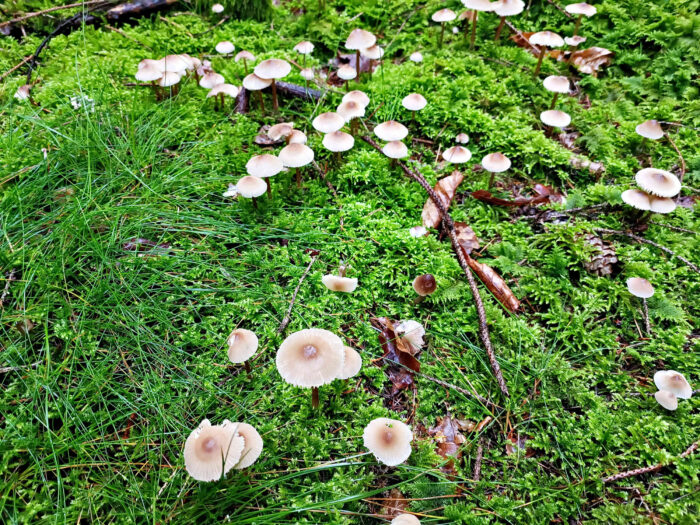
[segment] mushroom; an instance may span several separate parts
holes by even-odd
[[[505,27],[506,17],[518,15],[525,9],[525,3],[521,0],[501,0],[493,11],[501,18],[495,34],[494,41],[498,41],[503,27]]]
[[[243,80],[242,84],[245,89],[251,91],[256,91],[258,94],[259,104],[263,113],[265,111],[264,102],[261,91],[270,85],[273,81],[260,78],[255,73],[251,73],[246,76]]]
[[[475,44],[476,28],[478,17],[478,11],[486,12],[490,12],[495,10],[499,3],[497,2],[491,2],[488,0],[462,0],[462,3],[466,8],[474,11],[472,23],[472,26],[470,42],[470,49],[473,49]]]
[[[414,355],[418,353],[424,345],[425,328],[421,324],[414,320],[404,320],[395,325],[394,330],[396,334],[405,344],[411,354]]]
[[[306,56],[312,53],[314,49],[314,45],[308,41],[301,41],[294,46],[293,50],[302,55],[303,57],[303,67],[306,68]]]
[[[540,113],[540,119],[546,126],[553,127],[564,128],[571,123],[571,117],[566,113],[562,111],[558,110],[547,110]]]
[[[657,120],[651,119],[653,120],[648,120],[636,126],[635,130],[637,134],[643,137],[648,139],[655,140],[661,139],[664,135],[663,129]]]
[[[172,88],[171,95],[177,95],[178,91],[178,85],[182,77],[182,73],[170,71],[165,71],[162,76],[158,81],[158,85],[163,88],[168,87]]]
[[[390,525],[420,525],[420,521],[415,515],[403,513],[396,516],[390,523]]]
[[[244,439],[244,447],[241,453],[240,459],[234,467],[236,469],[241,469],[246,468],[254,464],[259,457],[263,449],[263,441],[259,433],[252,425],[241,422],[234,422],[229,424],[235,428],[237,433]]]
[[[282,343],[278,350],[276,357],[276,366],[281,376],[287,383],[304,388],[312,388],[312,408],[319,408],[318,387],[330,383],[340,375],[343,369],[344,359],[344,346],[340,338],[327,330],[319,329],[305,329],[289,335]]]
[[[358,90],[354,90],[345,94],[342,99],[342,102],[346,102],[351,101],[355,102],[365,108],[370,104],[370,100],[368,95],[362,91]]]
[[[265,193],[267,188],[267,185],[263,179],[255,176],[248,175],[241,178],[236,184],[236,188],[240,196],[252,199],[253,207],[257,209],[257,198]]]
[[[468,143],[470,139],[468,134],[464,133],[459,133],[455,138],[455,142],[462,144],[467,144]]]
[[[415,93],[411,93],[402,99],[402,106],[411,112],[411,120],[413,121],[415,112],[419,111],[425,108],[427,104],[427,100],[421,94]]]
[[[570,55],[568,61],[569,62],[573,61],[575,51],[578,46],[583,43],[587,40],[587,38],[577,35],[576,36],[564,37],[565,44],[569,46]]]
[[[225,83],[225,78],[221,75],[212,71],[206,73],[200,78],[199,83],[200,86],[206,89],[211,89],[220,84]]]
[[[554,93],[549,109],[554,109],[559,93],[568,93],[570,89],[569,79],[564,76],[550,75],[543,80],[543,84],[546,90]]]
[[[211,9],[213,13],[218,14],[222,13],[224,11],[224,7],[223,5],[219,3],[216,3],[212,5]]]
[[[238,87],[231,84],[223,83],[225,84],[219,84],[215,86],[211,89],[207,95],[207,98],[216,97],[220,98],[221,108],[223,111],[225,108],[224,96],[228,96],[235,99],[240,91]]]
[[[455,12],[448,8],[444,8],[437,11],[431,17],[434,22],[440,23],[441,27],[437,44],[441,48],[443,40],[445,27],[445,23],[452,21],[456,18]]]
[[[680,192],[681,184],[678,178],[673,174],[664,170],[653,168],[644,168],[636,173],[635,179],[640,188],[647,192],[660,197],[674,197]]]
[[[678,406],[678,397],[671,392],[663,390],[658,390],[654,395],[657,402],[664,408],[670,411],[675,411]]]
[[[374,60],[381,60],[384,54],[384,50],[380,46],[376,45],[367,48],[360,51],[361,55],[370,60],[369,70],[370,76],[373,74],[374,64]]]
[[[371,421],[365,428],[363,432],[363,436],[364,446],[374,455],[377,460],[386,465],[391,466],[395,466],[405,461],[411,455],[411,443],[413,436],[410,427],[400,421],[387,418],[378,418]]]
[[[141,62],[135,75],[135,79],[142,82],[150,82],[157,100],[159,99],[157,83],[163,76],[163,64],[155,60],[145,59],[149,62],[143,61]],[[30,92],[27,88],[27,94]],[[16,94],[14,98],[18,98]]]
[[[492,186],[496,173],[501,173],[507,171],[511,166],[511,162],[509,158],[500,152],[497,152],[486,155],[482,160],[481,165],[487,171],[491,173],[488,186],[489,190]]]
[[[435,278],[432,274],[424,274],[418,276],[414,279],[412,284],[414,289],[418,296],[414,301],[416,303],[420,303],[429,295],[435,292],[437,285]]]
[[[422,225],[416,225],[418,226],[414,226],[409,229],[409,233],[411,237],[418,238],[426,236],[428,234],[428,230]]]
[[[442,154],[443,159],[449,163],[456,164],[466,163],[470,160],[472,155],[469,149],[465,147],[461,146],[454,146],[445,150]]]
[[[300,130],[293,129],[287,136],[287,140],[288,144],[298,143],[301,144],[307,144],[307,136]]]
[[[651,334],[651,327],[649,319],[647,302],[646,300],[654,295],[654,288],[648,280],[638,277],[628,278],[626,283],[629,292],[635,296],[642,299],[643,305],[643,310],[645,325],[645,327],[647,334]]]
[[[269,59],[263,61],[255,67],[254,72],[258,77],[267,80],[271,80],[273,100],[273,107],[274,111],[278,111],[278,105],[276,85],[275,81],[288,75],[291,70],[290,64],[284,60],[278,59]]]
[[[398,159],[406,157],[408,154],[408,148],[403,142],[399,141],[390,141],[382,147],[382,152],[388,157],[392,159]]]
[[[322,282],[326,288],[332,291],[349,293],[354,292],[358,285],[358,278],[349,278],[331,274],[327,274],[322,277]]]
[[[414,52],[409,56],[409,60],[415,63],[421,63],[423,60],[423,54],[417,51],[415,52]]]
[[[246,371],[250,374],[251,370],[248,360],[256,353],[258,346],[258,339],[255,333],[246,329],[235,329],[230,334],[227,339],[228,352],[227,352],[229,360],[235,364],[244,363]]]
[[[533,72],[533,76],[537,76],[539,74],[543,58],[547,47],[560,47],[564,45],[564,41],[560,35],[550,31],[540,31],[532,34],[527,41],[534,46],[539,46],[539,54],[537,64]]]
[[[357,123],[356,119],[365,115],[365,106],[354,100],[350,99],[342,102],[337,108],[337,113],[343,117],[345,121],[350,123],[351,132],[352,136],[356,134]]]
[[[677,206],[674,200],[670,198],[656,197],[638,189],[630,189],[623,192],[621,195],[622,200],[627,204],[639,210],[648,211],[655,213],[667,214],[673,212]]]
[[[354,145],[354,139],[352,135],[341,131],[335,131],[325,135],[322,141],[323,146],[331,152],[335,152],[338,157],[341,152],[350,150]]]
[[[345,123],[345,119],[340,114],[333,112],[326,112],[318,115],[312,122],[312,127],[321,133],[332,133],[341,129]]]
[[[283,139],[288,140],[289,137],[294,130],[294,122],[284,122],[273,125],[269,128],[267,132],[267,136],[272,140],[276,142]]]
[[[656,372],[653,379],[655,384],[659,390],[670,392],[680,399],[689,399],[692,397],[693,391],[691,386],[683,375],[683,374],[673,370],[662,370]]]
[[[243,50],[236,54],[234,58],[235,62],[243,61],[244,68],[244,72],[246,76],[248,75],[247,60],[255,60],[255,56],[251,52]]]
[[[221,425],[213,425],[205,418],[196,429],[190,433],[185,443],[184,450],[185,467],[189,475],[199,481],[214,481],[218,480],[235,466],[239,460],[244,447],[244,439],[236,431],[235,427],[226,421]]]
[[[181,75],[191,68],[191,63],[185,56],[181,55],[168,55],[163,58],[163,72],[176,72],[181,74]]]
[[[351,31],[345,43],[347,49],[356,51],[355,61],[356,63],[356,76],[359,80],[361,74],[360,65],[360,51],[371,47],[376,44],[376,37],[372,33],[358,28]]]
[[[285,167],[295,168],[297,187],[301,187],[301,173],[298,169],[312,162],[314,158],[314,154],[313,150],[304,144],[295,143],[293,144],[289,144],[280,151],[279,156]]]
[[[362,360],[360,354],[352,348],[344,345],[344,362],[343,367],[337,379],[345,380],[356,375],[360,370],[362,366]]]
[[[348,65],[343,65],[337,70],[337,74],[339,78],[346,81],[346,90],[350,91],[349,90],[349,81],[357,77],[356,70],[352,66]]]
[[[308,81],[309,81],[313,80],[315,75],[314,72],[313,68],[305,68],[300,70],[299,75],[307,81],[306,85],[308,89]]]
[[[282,161],[274,155],[268,154],[261,154],[250,158],[246,165],[246,170],[249,175],[264,179],[267,189],[268,195],[271,195],[271,186],[269,180],[269,178],[274,176],[281,172],[284,168]]]
[[[583,16],[590,17],[594,16],[597,12],[597,10],[594,6],[587,3],[577,3],[566,5],[565,8],[566,12],[571,14],[578,15],[575,24],[574,33],[575,37],[578,33],[581,22]]]
[[[216,44],[215,49],[217,53],[227,55],[231,54],[235,49],[234,44],[229,41],[222,41]]]
[[[376,136],[382,140],[387,141],[401,141],[407,136],[408,130],[405,126],[395,121],[387,121],[375,126],[373,131]]]

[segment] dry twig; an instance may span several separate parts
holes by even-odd
[[[483,458],[484,446],[484,440],[485,442],[484,436],[481,436],[477,450],[475,460],[472,479],[477,482],[480,480],[481,466]]]
[[[291,313],[298,293],[303,282],[310,271],[311,268],[315,261],[318,257],[319,253],[317,252],[311,256],[311,259],[306,269],[302,275],[293,293],[289,307],[285,316],[279,326],[277,332],[279,334],[285,330],[291,319]]]
[[[603,479],[603,483],[609,483],[631,477],[659,471],[666,465],[659,463],[659,464],[626,471],[613,475],[607,477]],[[700,444],[700,441],[696,441],[683,452],[678,458],[685,458],[694,452]]]
[[[0,28],[10,25],[19,23],[29,19],[47,14],[53,12],[72,8],[83,7],[95,4],[115,3],[114,0],[108,1],[110,0],[89,0],[87,1],[64,5],[48,8],[40,11],[29,13],[25,15],[0,23]]]

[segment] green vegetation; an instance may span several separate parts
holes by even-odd
[[[504,36],[493,44],[497,16],[480,14],[475,52],[463,37],[446,31],[443,48],[436,49],[437,25],[428,20],[445,2],[349,0],[329,2],[321,14],[317,0],[280,1],[266,21],[229,20],[217,26],[205,2],[191,2],[192,9],[144,18],[118,32],[90,26],[53,39],[34,75],[36,106],[12,99],[27,71],[22,68],[0,82],[0,292],[7,290],[0,313],[0,366],[14,368],[0,375],[0,523],[219,523],[365,523],[387,513],[374,499],[397,487],[424,523],[695,523],[700,513],[697,454],[656,473],[604,486],[601,478],[627,469],[674,461],[698,436],[698,395],[668,413],[651,397],[655,370],[678,369],[696,389],[700,379],[698,332],[700,278],[685,264],[653,247],[611,236],[619,261],[612,276],[597,277],[583,268],[593,255],[583,236],[597,227],[625,230],[631,215],[621,209],[540,224],[468,196],[486,186],[486,174],[470,169],[488,152],[503,151],[514,163],[495,194],[512,199],[512,181],[528,189],[539,181],[567,193],[567,209],[601,203],[621,204],[619,194],[632,186],[640,163],[678,172],[678,155],[667,141],[642,141],[634,126],[650,118],[684,124],[667,128],[687,163],[682,196],[696,197],[700,189],[699,2],[695,0],[604,0],[580,29],[592,44],[616,53],[598,76],[578,75],[576,96],[560,96],[558,106],[570,114],[580,156],[605,165],[601,177],[570,165],[571,152],[543,133],[538,116],[552,97],[531,74],[536,58]],[[206,56],[223,39],[262,58],[298,59],[292,48],[301,39],[317,45],[307,63],[324,66],[354,26],[373,31],[386,52],[382,67],[359,85],[371,97],[372,122],[410,119],[399,103],[406,94],[420,91],[429,102],[410,125],[411,135],[435,141],[409,144],[414,165],[432,183],[452,170],[436,165],[436,151],[453,145],[456,133],[467,132],[473,157],[450,210],[455,219],[470,224],[485,247],[479,260],[496,268],[523,303],[523,312],[512,316],[481,286],[492,337],[512,398],[502,399],[481,343],[473,298],[447,240],[410,237],[409,228],[418,224],[426,194],[386,158],[359,139],[340,163],[323,148],[309,124],[316,114],[334,109],[343,95],[331,89],[319,104],[283,97],[279,119],[260,114],[253,96],[251,113],[216,112],[194,80],[184,82],[177,97],[156,103],[150,89],[130,85],[139,60],[177,53]],[[274,363],[279,326],[309,259],[308,248],[321,252],[298,294],[287,333],[313,326],[333,331],[363,355],[363,370],[347,383],[322,387],[320,411],[311,411],[308,392],[282,382]],[[273,199],[231,200],[220,195],[245,173],[245,162],[263,149],[252,142],[261,125],[289,119],[304,130],[337,195],[310,169],[298,191],[289,172],[273,177]],[[195,483],[183,469],[182,447],[188,434],[205,417],[218,424],[224,419],[253,423],[266,443],[256,464],[217,483]],[[389,387],[377,334],[369,322],[375,316],[417,320],[426,326],[428,346],[419,357],[422,373],[492,398],[503,409],[489,410],[474,399],[419,376],[404,413],[388,411],[381,396]],[[390,469],[379,465],[362,447],[362,429],[374,417],[410,418],[415,446],[408,463]],[[423,432],[447,414],[476,422],[494,418],[480,432],[467,432],[454,477],[442,473],[434,439]],[[551,30],[570,35],[574,24],[555,5],[539,1],[512,22],[523,31]],[[227,361],[225,338],[236,325],[256,331],[261,345],[250,376]],[[700,265],[700,236],[653,224],[641,235]],[[52,24],[44,20],[20,40],[1,37],[0,73],[8,70],[34,51]],[[636,275],[651,280],[657,292],[648,302],[653,336],[641,340],[641,304],[626,291],[625,280]],[[334,272],[341,260],[361,283],[354,294],[334,294],[322,287],[321,275]],[[700,214],[692,205],[653,221],[698,232]],[[413,276],[427,272],[436,275],[439,292],[414,305]],[[243,64],[214,55],[212,66],[230,82],[240,86]],[[10,1],[0,5],[3,18],[56,3]],[[524,438],[531,453],[506,454],[509,431]],[[480,437],[488,441],[479,483],[471,478]],[[568,74],[565,65],[546,58],[541,75]],[[140,237],[162,246],[128,250],[124,245]],[[426,59],[418,65],[406,58],[418,49]],[[295,67],[286,81],[305,84]]]

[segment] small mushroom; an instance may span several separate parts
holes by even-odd
[[[338,131],[342,128],[345,123],[345,119],[340,114],[333,112],[326,112],[318,115],[312,122],[312,127],[322,134],[331,133]]]
[[[271,85],[272,81],[270,80],[263,79],[259,77],[253,73],[249,73],[243,80],[242,84],[245,89],[249,91],[254,91],[258,93],[258,98],[260,106],[262,112],[266,111],[265,110],[264,102],[262,94],[262,90]]]
[[[221,425],[212,425],[206,418],[187,438],[184,448],[184,455],[185,467],[189,475],[199,481],[214,481],[218,480],[236,465],[240,459],[244,446],[244,440],[236,431],[235,427],[226,421]]]
[[[680,192],[681,184],[678,178],[673,174],[664,170],[653,168],[644,168],[636,173],[635,179],[640,188],[647,192],[660,197],[674,197]]]
[[[454,146],[445,150],[442,154],[442,158],[449,163],[456,164],[466,163],[470,160],[472,155],[469,149],[465,147],[461,146]]]
[[[303,68],[307,67],[306,66],[306,56],[312,53],[314,49],[313,43],[306,41],[301,41],[294,46],[293,50],[295,51],[303,56]]]
[[[373,131],[376,136],[382,140],[387,141],[402,141],[408,134],[408,129],[403,125],[395,121],[387,121],[375,126]]]
[[[412,355],[416,354],[421,350],[425,343],[424,342],[425,329],[421,324],[414,320],[404,320],[395,325],[395,333],[406,345]]]
[[[355,90],[348,92],[343,96],[342,101],[343,102],[353,101],[365,108],[369,105],[370,101],[369,96],[365,92],[358,90]]]
[[[216,14],[220,14],[224,11],[224,7],[223,5],[219,3],[212,4],[211,11]]]
[[[413,121],[415,112],[419,111],[425,108],[427,104],[427,100],[421,94],[415,93],[411,93],[402,99],[402,106],[411,112],[411,120]]]
[[[488,0],[462,0],[462,3],[466,8],[474,11],[473,16],[470,44],[470,49],[474,49],[475,43],[476,29],[479,11],[484,12],[490,12],[495,10],[498,6],[500,2],[491,2]]]
[[[501,173],[507,171],[511,166],[511,162],[509,158],[500,152],[497,152],[486,155],[482,160],[481,165],[487,171],[491,173],[488,186],[489,190],[492,187],[496,173]]]
[[[207,89],[212,89],[217,85],[225,83],[225,78],[221,75],[212,71],[206,73],[200,78],[199,83],[200,87]]]
[[[250,60],[252,61],[255,60],[255,56],[251,52],[243,50],[236,54],[234,58],[235,62],[243,61],[244,68],[244,72],[247,77],[248,74],[247,61]]]
[[[464,133],[459,133],[455,138],[455,142],[462,144],[467,144],[468,143],[470,139],[468,134]]]
[[[360,70],[360,56],[361,50],[363,50],[373,46],[376,44],[376,37],[372,33],[358,28],[351,31],[345,43],[347,49],[356,51],[356,55],[355,59],[356,65],[356,78],[360,78],[361,71]]]
[[[219,84],[215,86],[211,89],[207,95],[207,98],[218,97],[214,100],[220,99],[221,109],[224,110],[225,108],[225,104],[224,97],[228,96],[235,99],[240,91],[238,87],[231,84],[223,83],[225,84]]]
[[[273,103],[273,108],[276,113],[279,109],[278,105],[276,85],[276,80],[287,76],[291,70],[291,65],[284,60],[278,59],[268,59],[260,63],[255,67],[254,72],[260,79],[271,80]]]
[[[250,373],[251,369],[248,361],[256,352],[258,348],[258,339],[255,333],[246,329],[235,329],[230,334],[227,339],[228,352],[227,352],[229,360],[234,364],[245,363],[246,372]]]
[[[294,122],[283,122],[271,126],[267,132],[267,136],[272,140],[276,142],[280,141],[283,139],[288,142],[288,139],[291,135],[294,130]]]
[[[648,211],[655,213],[667,214],[673,212],[677,206],[674,200],[670,198],[657,197],[638,189],[630,189],[623,192],[621,195],[622,200],[627,204],[639,210]]]
[[[350,123],[351,133],[352,135],[356,135],[357,119],[365,115],[365,106],[354,100],[344,100],[337,108],[337,113],[343,117],[345,121]]]
[[[257,209],[257,198],[265,193],[267,189],[267,185],[263,179],[255,176],[248,175],[241,178],[236,184],[236,188],[240,196],[252,199],[253,207]]]
[[[549,91],[554,93],[552,101],[550,105],[550,110],[554,108],[557,101],[558,95],[561,93],[568,93],[570,89],[570,85],[568,77],[563,76],[551,75],[545,78],[543,82],[545,89]]]
[[[344,380],[354,376],[359,372],[362,366],[362,359],[359,353],[352,348],[344,345],[344,363],[341,372],[338,376],[338,379]]]
[[[393,518],[389,525],[420,525],[420,521],[415,515],[404,513],[402,513]]]
[[[423,54],[417,51],[415,52],[414,52],[409,56],[409,60],[415,63],[421,63],[423,60]]]
[[[234,44],[229,41],[222,41],[216,44],[215,49],[219,54],[230,55],[235,49]]]
[[[247,468],[255,463],[259,457],[263,449],[264,443],[259,433],[252,425],[241,422],[234,422],[229,424],[235,428],[237,433],[244,439],[244,447],[241,453],[240,459],[234,468],[239,469]]]
[[[158,85],[163,88],[167,87],[171,88],[171,95],[177,95],[178,91],[178,86],[180,81],[182,77],[182,73],[170,71],[165,71],[162,76],[158,81]]]
[[[654,288],[648,280],[638,277],[628,278],[626,283],[629,292],[635,296],[642,299],[643,305],[643,311],[646,330],[647,334],[651,334],[651,327],[649,319],[647,302],[646,300],[654,295]]]
[[[521,0],[501,0],[494,11],[500,18],[500,22],[495,33],[494,41],[498,41],[502,30],[505,25],[506,17],[518,15],[518,14],[522,13],[525,7],[525,3]]]
[[[565,5],[565,11],[571,14],[578,15],[575,24],[574,32],[574,36],[577,35],[580,28],[581,21],[583,16],[590,17],[594,16],[597,12],[597,10],[594,6],[587,3],[576,3]]]
[[[346,81],[346,89],[349,90],[349,81],[356,78],[357,76],[355,68],[349,65],[343,65],[337,70],[337,74],[339,78]]]
[[[367,48],[360,51],[361,55],[362,56],[370,60],[370,65],[369,67],[370,77],[373,73],[374,67],[374,62],[377,60],[381,60],[384,54],[384,51],[382,47],[375,44],[375,45]]]
[[[185,56],[181,55],[168,55],[163,58],[163,72],[176,72],[182,75],[191,68],[191,62]]]
[[[274,155],[268,154],[261,154],[250,158],[246,165],[246,170],[249,175],[264,179],[267,189],[268,195],[271,195],[271,186],[269,180],[269,178],[274,176],[281,172],[284,168],[282,161]]]
[[[664,135],[663,129],[657,120],[651,119],[653,120],[648,120],[636,126],[635,130],[637,134],[643,137],[648,139],[655,140],[661,139]]]
[[[157,100],[159,99],[160,95],[159,95],[157,82],[163,77],[163,64],[158,61],[146,59],[147,61],[142,61],[139,65],[138,69],[135,75],[135,79],[141,82],[150,82]],[[18,98],[16,94],[14,98]]]
[[[539,50],[540,50],[536,67],[533,71],[533,76],[537,76],[540,70],[543,58],[548,47],[562,47],[565,43],[561,36],[551,31],[540,31],[532,34],[527,41],[534,46],[539,46]]]
[[[414,289],[418,296],[414,301],[416,303],[420,303],[429,295],[435,292],[437,285],[435,278],[432,274],[424,274],[418,276],[414,279],[412,284]]]
[[[676,395],[669,391],[659,390],[654,395],[657,402],[664,408],[670,411],[675,411],[678,406],[678,399]]]
[[[287,137],[288,144],[292,144],[297,143],[302,144],[306,144],[308,139],[303,131],[294,129]]]
[[[411,453],[411,443],[413,436],[410,427],[400,421],[387,418],[378,418],[371,421],[365,428],[363,432],[363,437],[364,445],[375,457],[380,462],[389,466],[395,466],[407,460]]]
[[[690,399],[693,393],[693,389],[686,379],[683,374],[673,370],[663,370],[655,372],[653,380],[659,390],[670,392],[680,399]]]
[[[328,289],[332,291],[350,293],[354,292],[358,285],[358,278],[349,278],[331,274],[327,274],[322,277],[322,284]]]
[[[402,142],[397,140],[398,141],[391,141],[386,143],[382,149],[382,152],[388,157],[392,159],[396,159],[405,158],[408,154],[408,149],[406,145]]]
[[[301,187],[301,171],[298,169],[309,164],[314,160],[314,154],[313,150],[304,144],[295,143],[293,144],[289,144],[280,151],[279,156],[285,167],[294,168],[296,173],[296,177],[297,187]]]
[[[446,21],[447,22],[453,21],[456,17],[455,12],[448,8],[444,8],[434,12],[431,18],[435,22],[440,23],[441,27],[438,40],[438,48],[442,47],[443,40]]]
[[[340,153],[351,149],[354,145],[354,139],[352,135],[341,131],[337,131],[324,135],[322,143],[325,148],[339,156]]]
[[[571,117],[566,113],[562,111],[558,110],[547,110],[540,113],[540,119],[546,126],[553,127],[564,128],[571,123]]]

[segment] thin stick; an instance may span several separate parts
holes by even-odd
[[[566,16],[570,18],[571,18],[571,14],[564,9],[556,3],[551,0],[548,0],[546,1],[552,5]]]
[[[644,316],[645,328],[647,335],[651,335],[651,327],[650,323],[649,318],[648,306],[646,298],[642,298],[643,304],[643,312]]]
[[[673,257],[677,258],[684,263],[691,269],[697,273],[700,273],[700,269],[693,263],[687,259],[677,254],[673,251],[659,244],[644,238],[628,232],[601,228],[596,228],[595,231],[599,233],[625,236],[639,242],[653,246]]]
[[[446,207],[435,191],[422,175],[413,171],[400,161],[396,160],[396,162],[406,175],[413,179],[423,187],[435,204],[441,214],[443,224],[451,239],[453,250],[467,278],[474,299],[479,321],[479,334],[483,343],[493,371],[502,393],[507,397],[510,395],[494,351],[490,338],[485,309],[474,276],[466,259],[465,254],[459,243],[455,229],[454,223]],[[369,137],[363,135],[362,139],[380,152],[380,146]]]
[[[26,57],[25,57],[22,61],[13,67],[9,70],[0,75],[0,81],[4,80],[5,78],[21,67],[32,59],[34,55],[30,55]]]
[[[484,446],[484,437],[482,436],[479,441],[479,443],[476,454],[474,467],[472,479],[477,483],[480,479],[481,467],[483,458]]]
[[[682,184],[686,169],[686,163],[680,151],[671,137],[670,134],[666,133],[666,137],[678,155],[681,165],[681,172],[679,180]]]
[[[635,476],[656,472],[662,469],[665,465],[660,463],[655,465],[626,471],[604,478],[602,483],[609,483]],[[694,452],[700,444],[700,441],[696,441],[685,450],[678,458],[685,458]]]
[[[106,0],[89,0],[87,1],[48,8],[40,11],[29,13],[23,16],[0,23],[0,28],[3,27],[21,22],[29,19],[47,14],[53,12],[78,7],[82,7],[95,4],[100,4],[115,3],[114,1],[110,2]]]
[[[12,282],[16,280],[16,270],[12,269],[7,277],[6,283],[3,292],[0,296],[0,307],[4,307],[4,302],[6,298],[9,293],[9,289]]]
[[[314,254],[316,255],[312,255],[311,259],[306,269],[302,275],[293,293],[289,307],[285,316],[279,326],[277,332],[279,334],[283,332],[289,323],[291,319],[291,313],[298,293],[302,284],[319,254]]]
[[[692,234],[698,234],[698,232],[693,230],[688,229],[675,226],[657,222],[653,221],[648,221],[650,225],[651,224],[652,224],[664,227],[675,231]]]
[[[4,367],[0,368],[0,374],[2,374],[10,372],[22,370],[26,368],[36,368],[41,362],[42,361],[37,361],[28,365],[18,366]]]

